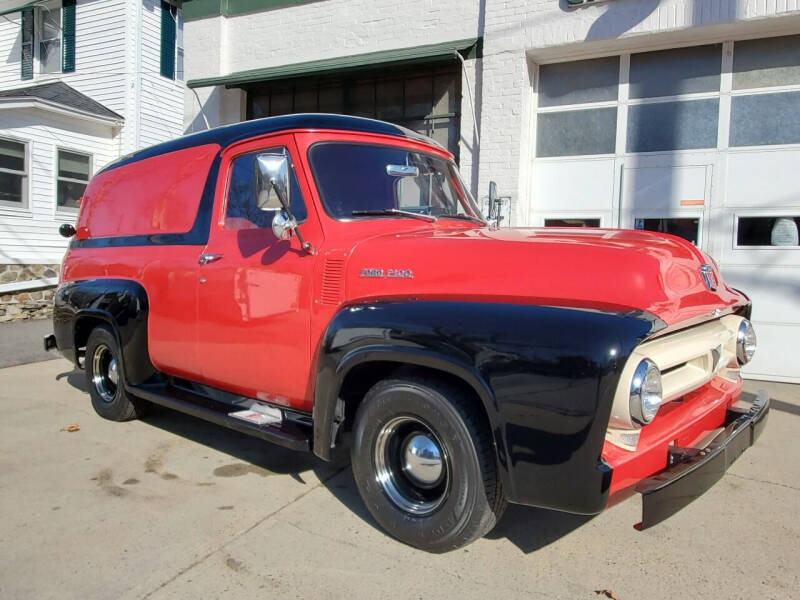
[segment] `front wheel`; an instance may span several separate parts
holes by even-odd
[[[401,541],[429,552],[446,552],[468,544],[489,532],[500,518],[506,504],[498,474],[490,432],[474,405],[461,389],[433,378],[421,377],[405,377],[382,380],[368,392],[357,412],[351,453],[354,476],[362,497],[372,515],[385,530]]]

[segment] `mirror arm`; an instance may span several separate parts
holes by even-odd
[[[285,211],[296,224],[297,220],[294,216],[289,205],[289,204],[275,178],[271,178],[270,182],[277,195],[280,202]],[[297,224],[294,230],[301,244],[301,248],[310,254],[312,254],[312,247],[309,242],[305,241],[299,229],[299,224]]]

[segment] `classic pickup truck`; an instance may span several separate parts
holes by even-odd
[[[489,532],[509,502],[590,515],[636,493],[642,495],[642,529],[660,522],[711,487],[762,431],[769,405],[766,394],[744,395],[739,369],[752,358],[756,344],[747,296],[727,286],[713,260],[688,242],[673,236],[626,230],[497,228],[487,225],[461,177],[451,155],[432,140],[390,123],[333,115],[294,115],[246,122],[197,133],[123,157],[93,177],[82,200],[76,226],[62,225],[62,234],[71,239],[55,298],[54,334],[44,340],[84,369],[93,407],[104,418],[121,421],[141,416],[156,403],[328,461],[336,445],[349,445],[355,481],[369,511],[383,528],[400,541],[436,553],[458,548]]]

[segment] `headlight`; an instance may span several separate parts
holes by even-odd
[[[749,363],[755,352],[757,343],[754,329],[749,321],[745,319],[741,323],[738,330],[737,335],[736,353],[738,362],[740,366]]]
[[[661,373],[655,363],[648,359],[644,359],[637,365],[632,381],[630,393],[630,405],[631,417],[636,421],[642,424],[647,424],[654,418],[662,402],[662,394]]]

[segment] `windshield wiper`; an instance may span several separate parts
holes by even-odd
[[[352,216],[370,216],[391,215],[395,215],[423,220],[430,222],[435,222],[438,220],[436,216],[418,213],[392,208],[388,208],[384,209],[358,210],[351,213]]]
[[[439,216],[439,218],[446,218],[464,220],[472,221],[483,225],[487,225],[487,222],[482,219],[481,218],[465,214],[444,214]]]

